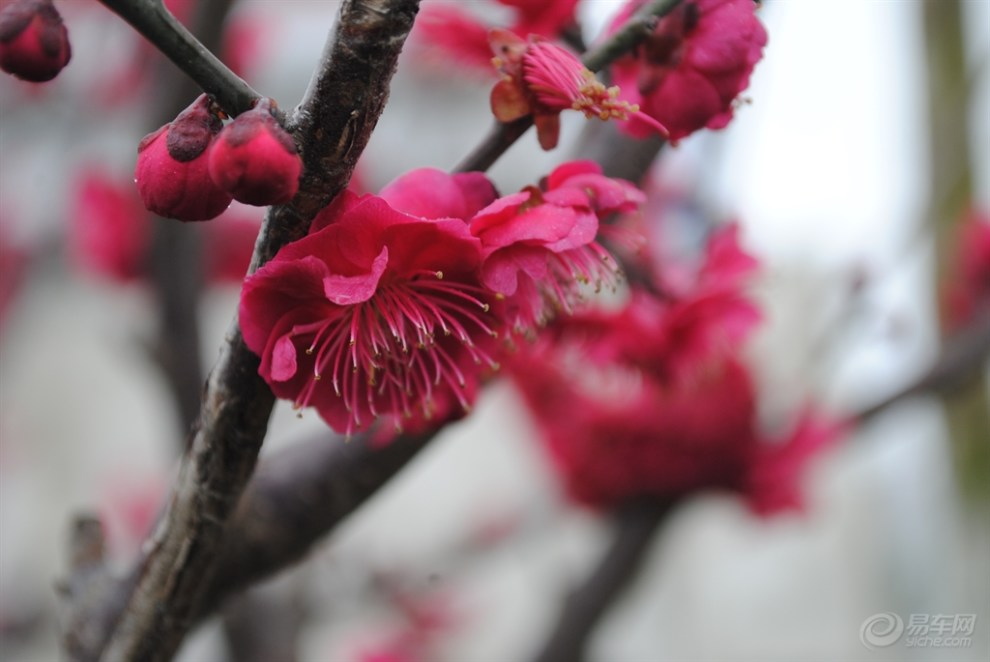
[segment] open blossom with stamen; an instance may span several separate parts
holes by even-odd
[[[478,197],[478,178],[448,178],[454,184],[431,197],[427,191],[417,198],[417,214],[397,210],[383,197],[344,192],[319,216],[308,236],[287,246],[245,282],[240,308],[240,320],[246,344],[261,357],[260,373],[278,397],[292,400],[297,408],[312,406],[335,429],[346,434],[365,428],[380,416],[390,416],[403,425],[416,428],[431,420],[447,418],[471,405],[482,372],[497,367],[493,354],[500,323],[489,307],[490,293],[482,287],[478,275],[482,257],[480,240],[470,235],[465,221],[456,214],[470,214],[486,199]],[[394,187],[397,206],[411,205],[409,188]],[[435,178],[437,171],[428,171],[412,177]]]
[[[484,284],[502,297],[514,327],[521,330],[544,323],[556,308],[569,312],[581,300],[583,284],[615,285],[617,278],[617,264],[596,240],[599,230],[599,219],[618,212],[632,211],[646,197],[629,182],[605,177],[598,165],[590,161],[574,161],[559,166],[545,180],[544,189],[530,187],[518,193],[500,198],[478,213],[470,222],[471,232],[481,240],[485,258],[481,273]]]
[[[496,55],[492,62],[503,75],[491,92],[491,105],[493,113],[500,122],[509,122],[532,114],[540,145],[546,150],[554,149],[558,141],[561,111],[572,110],[583,112],[587,118],[626,121],[634,117],[666,136],[666,129],[656,120],[640,112],[639,107],[620,98],[620,90],[617,86],[607,87],[571,53],[560,47],[532,35],[525,41],[507,30],[495,29],[490,32],[491,46]]]

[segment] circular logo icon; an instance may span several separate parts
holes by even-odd
[[[865,647],[872,650],[889,646],[895,643],[903,634],[904,626],[902,619],[896,614],[891,612],[885,612],[872,615],[865,620],[860,629],[860,640]]]

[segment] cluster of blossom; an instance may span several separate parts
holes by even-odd
[[[522,16],[555,17],[549,21],[518,20],[511,28],[488,31],[452,8],[431,9],[424,29],[432,42],[455,55],[459,63],[476,61],[488,42],[495,53],[493,63],[503,78],[492,92],[492,109],[497,119],[505,123],[532,114],[541,146],[548,150],[556,146],[560,112],[573,108],[591,117],[622,119],[623,130],[639,138],[656,131],[675,142],[702,128],[721,129],[731,120],[738,95],[749,85],[749,78],[767,43],[767,33],[755,15],[755,3],[751,0],[687,0],[657,22],[643,43],[612,65],[613,86],[607,88],[568,51],[545,40],[561,37],[566,27],[574,24],[575,0],[531,0],[527,2],[499,0],[527,10]],[[634,17],[647,0],[629,0],[618,13],[607,32],[612,35]]]
[[[302,162],[293,139],[280,125],[274,114],[274,102],[264,98],[224,127],[219,110],[205,93],[168,124],[145,137],[139,145],[135,176],[137,187],[146,208],[159,215],[184,221],[199,221],[215,218],[235,200],[250,205],[263,206],[286,203],[296,195],[302,170]]]
[[[307,236],[286,246],[245,282],[238,316],[246,344],[261,357],[260,373],[278,397],[293,401],[297,408],[313,406],[334,429],[349,434],[384,416],[409,430],[439,423],[470,408],[484,375],[498,368],[506,336],[513,330],[530,331],[558,309],[569,309],[579,300],[585,283],[613,284],[617,265],[596,241],[601,217],[633,208],[643,197],[631,184],[607,178],[595,163],[575,162],[562,165],[548,176],[542,188],[532,187],[501,198],[483,173],[448,174],[434,169],[417,169],[402,176],[375,195],[358,196],[346,191],[316,217]]]
[[[805,414],[787,439],[770,441],[759,432],[756,422],[756,394],[751,376],[741,356],[740,345],[760,319],[760,312],[742,288],[757,263],[739,248],[734,225],[713,235],[693,286],[677,295],[642,286],[634,288],[627,303],[618,310],[590,310],[557,320],[542,333],[537,343],[519,352],[509,364],[570,495],[580,503],[605,509],[637,497],[675,498],[704,488],[725,488],[745,494],[758,512],[767,513],[799,504],[798,484],[804,461],[842,428]]]

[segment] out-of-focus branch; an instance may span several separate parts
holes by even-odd
[[[371,497],[427,446],[434,435],[426,434],[418,436],[403,436],[380,448],[372,447],[364,437],[345,442],[339,439],[317,439],[291,447],[261,463],[234,516],[220,554],[221,560],[202,605],[201,617],[208,615],[225,597],[300,560],[309,552],[312,546]]]
[[[590,575],[567,599],[551,636],[534,660],[538,662],[582,662],[585,658],[585,649],[595,627],[611,605],[636,575],[657,530],[672,506],[672,502],[648,500],[634,502],[618,509],[614,515],[615,531],[614,536],[605,554]]]
[[[300,633],[308,615],[307,600],[299,589],[303,587],[293,581],[280,580],[247,589],[222,607],[223,629],[226,636],[229,661],[234,662],[297,662]]]
[[[979,379],[986,368],[990,350],[990,315],[976,320],[947,339],[940,355],[933,365],[918,379],[902,388],[879,402],[866,408],[854,416],[853,420],[861,424],[873,419],[876,415],[894,405],[917,395],[928,394],[946,395],[959,390]],[[983,444],[988,441],[984,437]]]
[[[258,358],[246,347],[235,319],[207,384],[198,425],[171,498],[168,512],[144,547],[144,555],[133,575],[135,585],[101,659],[163,661],[171,658],[193,620],[217,564],[226,523],[252,473],[275,399],[258,373]],[[301,179],[300,192],[290,204],[270,209],[252,257],[252,269],[258,268],[288,242],[303,235],[318,210],[343,189],[383,107],[397,59],[418,8],[418,0],[346,0],[341,7],[335,35],[319,65],[311,88],[290,125],[304,157],[306,171]],[[97,650],[91,658],[101,658]]]
[[[581,60],[587,68],[594,72],[600,71],[620,57],[633,49],[656,27],[657,21],[675,8],[682,0],[653,0],[645,5],[619,30],[600,46],[585,53]],[[495,122],[492,129],[479,145],[455,167],[455,172],[485,171],[533,125],[531,115],[508,123]]]
[[[194,81],[205,92],[214,98],[227,113],[233,116],[250,109],[261,96],[225,65],[202,43],[168,12],[161,0],[99,0],[106,6],[124,19]]]
[[[587,68],[594,72],[600,71],[641,43],[656,27],[659,20],[664,16],[674,10],[681,0],[652,0],[647,3],[607,40],[598,47],[590,50],[582,56],[582,61]]]

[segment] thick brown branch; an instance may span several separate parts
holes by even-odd
[[[106,6],[124,19],[193,80],[205,92],[212,96],[227,113],[233,116],[250,109],[261,96],[227,67],[205,46],[168,12],[160,0],[99,0]]]
[[[148,544],[136,577],[136,585],[104,654],[106,660],[168,660],[174,654],[201,602],[217,562],[225,524],[252,473],[275,400],[258,373],[258,358],[246,347],[235,319],[207,385],[198,425],[164,519]],[[251,268],[258,268],[288,242],[303,235],[315,213],[343,188],[382,110],[397,59],[418,7],[418,0],[347,0],[342,6],[335,37],[320,65],[310,91],[290,125],[303,153],[306,168],[297,197],[290,204],[270,210],[255,249]]]
[[[656,25],[658,20],[672,11],[683,0],[653,0],[646,4],[618,31],[598,47],[585,53],[582,58],[584,65],[593,72],[599,72],[620,57],[635,48],[650,32]],[[476,148],[455,167],[456,172],[485,171],[521,137],[532,125],[532,118],[528,116],[507,124],[496,121],[490,132]]]

